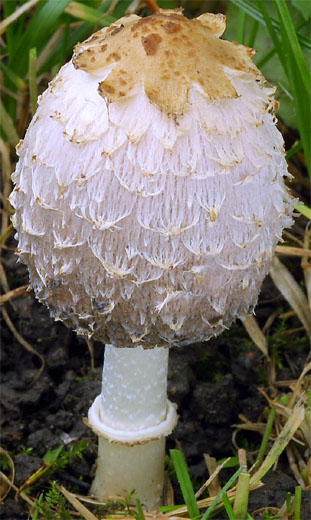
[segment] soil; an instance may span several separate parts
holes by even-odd
[[[53,450],[63,444],[67,447],[85,440],[89,443],[81,458],[77,458],[66,468],[53,477],[65,486],[87,495],[94,471],[97,450],[95,434],[82,422],[92,402],[99,392],[104,350],[102,344],[94,343],[95,368],[91,369],[91,358],[86,342],[67,329],[62,324],[51,319],[46,308],[35,300],[33,293],[28,292],[7,304],[6,309],[17,330],[45,359],[46,366],[38,381],[32,383],[40,366],[40,360],[21,345],[3,321],[2,326],[2,392],[1,435],[2,447],[12,455],[16,470],[15,484],[20,487],[42,464],[42,458],[48,450]],[[202,454],[207,453],[218,459],[237,454],[237,445],[233,443],[233,424],[240,423],[239,413],[256,422],[261,417],[267,404],[258,387],[267,385],[266,377],[267,369],[263,355],[249,339],[242,325],[238,323],[220,337],[205,344],[197,344],[181,349],[171,349],[168,384],[169,398],[178,404],[179,423],[167,443],[168,448],[182,447],[185,457],[197,488],[209,477]],[[288,492],[294,493],[297,483],[289,469],[287,458],[283,455],[276,470],[269,473],[264,487],[250,494],[249,512],[269,506],[280,507],[284,502]],[[278,353],[278,380],[298,378],[306,360],[308,348],[305,341],[296,341],[295,356],[285,347],[285,352]],[[268,277],[265,282],[256,314],[261,326],[274,310],[285,303]],[[27,282],[27,272],[24,266],[16,263],[15,256],[7,252],[2,260],[11,290]],[[15,500],[12,491],[0,506],[1,517],[5,520],[21,520],[29,518],[28,511],[23,500]],[[243,432],[236,435],[236,443],[250,452],[258,449],[261,439],[260,434]],[[310,496],[303,494],[302,520],[309,519]],[[172,478],[176,504],[183,502],[176,479]],[[43,480],[34,493],[38,496],[46,484]],[[233,473],[232,468],[222,473],[224,481]],[[291,356],[295,361],[288,361]]]

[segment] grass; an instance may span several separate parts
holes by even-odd
[[[0,136],[3,170],[3,221],[1,230],[0,243],[4,249],[13,232],[8,217],[12,211],[6,200],[10,187],[9,177],[13,169],[14,147],[23,136],[37,105],[37,97],[60,68],[71,56],[73,46],[100,28],[109,25],[132,7],[137,11],[140,7],[129,0],[29,0],[3,0],[3,19],[0,23],[1,50],[0,73],[2,77],[0,111]],[[199,498],[195,492],[185,459],[180,450],[170,450],[171,461],[183,496],[184,504],[161,508],[163,518],[168,520],[172,517],[206,520],[216,517],[221,511],[229,520],[253,520],[248,505],[249,494],[261,485],[261,480],[279,460],[281,452],[294,453],[292,471],[298,483],[293,497],[290,493],[279,511],[283,518],[299,520],[301,515],[302,489],[311,485],[309,474],[296,444],[310,450],[308,436],[311,426],[311,392],[305,392],[303,382],[311,368],[307,366],[301,377],[291,385],[285,399],[272,376],[272,365],[268,378],[274,390],[274,398],[267,396],[269,409],[264,430],[261,425],[248,421],[236,426],[237,430],[257,431],[263,436],[254,465],[241,463],[237,455],[231,459],[238,468],[220,487],[218,494]],[[228,36],[248,46],[260,47],[256,59],[271,83],[278,85],[284,109],[281,113],[285,122],[285,134],[290,146],[286,156],[291,170],[295,175],[293,187],[307,186],[306,171],[311,172],[310,124],[310,75],[308,64],[310,60],[311,42],[307,28],[310,24],[310,9],[307,13],[304,1],[287,2],[283,0],[231,0],[228,4]],[[67,519],[77,518],[75,511],[86,520],[102,518],[97,502],[90,505],[91,510],[82,503],[87,497],[77,497],[53,480],[48,489],[36,498],[32,493],[33,485],[39,483],[47,475],[52,476],[69,461],[70,456],[79,455],[84,450],[78,445],[70,455],[61,448],[48,454],[43,466],[18,491],[14,486],[14,462],[8,453],[1,451],[2,482],[6,484],[6,492],[13,488],[29,506],[32,520],[56,518]],[[306,291],[302,288],[301,275],[298,283],[286,268],[276,261],[272,274],[289,307],[288,312],[294,312],[308,331],[308,308],[311,296],[311,278],[308,253],[310,246],[310,232],[306,231],[298,240]],[[113,509],[115,517],[123,516],[144,520],[149,518],[133,494],[126,502]],[[186,1],[182,4],[190,14],[197,15],[204,4],[202,0]],[[297,206],[297,211],[309,219],[311,215],[310,203],[305,196],[304,204]],[[158,0],[160,7],[176,7],[181,3],[173,0]],[[149,14],[154,2],[147,1],[139,12],[144,15]],[[5,288],[7,298],[3,304],[14,298],[16,293]],[[210,482],[216,481],[219,476],[217,472],[209,476]],[[267,510],[264,518],[277,518]],[[251,456],[245,452],[244,462],[251,460]],[[208,484],[204,488],[203,494],[208,494]],[[290,333],[289,326],[283,332]],[[252,340],[256,344],[256,332]]]

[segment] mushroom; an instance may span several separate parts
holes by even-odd
[[[106,343],[102,390],[89,411],[89,426],[99,435],[99,458],[92,491],[97,498],[104,499],[112,495],[125,496],[134,489],[145,507],[150,510],[160,505],[163,485],[165,438],[173,429],[177,419],[175,406],[166,399],[168,347],[189,345],[218,335],[237,318],[253,311],[262,282],[268,271],[275,246],[284,227],[292,224],[293,203],[282,178],[288,175],[282,137],[276,126],[274,92],[251,60],[254,50],[219,39],[225,28],[225,16],[206,13],[193,20],[184,17],[181,10],[160,10],[145,19],[129,14],[75,47],[73,59],[63,67],[40,98],[38,109],[22,142],[17,147],[20,158],[13,176],[15,187],[10,200],[15,209],[13,221],[18,237],[17,253],[28,266],[31,283],[39,300],[47,305],[52,316],[85,337]]]

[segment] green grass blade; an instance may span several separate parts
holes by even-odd
[[[11,67],[18,74],[23,75],[26,73],[28,66],[28,53],[30,48],[37,47],[38,54],[46,41],[48,36],[52,34],[59,18],[70,2],[70,0],[48,0],[45,2],[39,2],[37,11],[28,25],[26,30],[20,39],[10,62]]]
[[[274,47],[268,51],[257,63],[258,68],[260,69],[276,54],[276,50]]]
[[[170,454],[172,459],[180,487],[187,507],[190,518],[193,519],[201,515],[198,507],[193,488],[186,463],[183,454],[180,450],[170,450]]]
[[[19,140],[19,138],[13,123],[12,119],[5,109],[4,105],[0,99],[0,117],[1,127],[5,134],[9,143],[14,147],[15,147]]]
[[[177,505],[173,506],[161,506],[160,505],[159,510],[164,513],[171,512],[180,508],[180,505]]]
[[[3,5],[3,21],[11,15],[12,15],[16,8],[16,0],[4,0]],[[10,55],[14,47],[15,42],[14,39],[13,27],[9,25],[6,29],[6,41],[8,50],[8,54]]]
[[[242,472],[243,470],[244,472],[246,468],[245,466],[241,466],[228,481],[220,491],[212,503],[205,512],[201,519],[202,520],[207,520],[211,517],[210,516],[215,509],[219,501],[222,497],[224,493],[224,492],[228,491],[229,487],[230,489],[234,483]]]
[[[115,19],[112,15],[105,15],[98,10],[83,4],[81,2],[71,1],[66,9],[66,13],[70,14],[72,17],[102,26],[110,25]],[[102,21],[103,17],[105,19],[103,24]]]
[[[246,14],[245,11],[241,10],[240,9],[238,14],[237,33],[237,39],[238,43],[242,44],[244,43],[245,35],[246,18]]]
[[[268,443],[272,429],[272,427],[274,423],[276,411],[274,407],[273,406],[270,410],[265,430],[261,444],[257,458],[256,465],[257,468],[261,465],[265,455],[267,448]]]
[[[37,76],[36,72],[37,64],[37,53],[35,48],[31,48],[29,52],[29,70],[28,74],[29,80],[30,102],[31,113],[33,116],[37,108],[38,89],[37,88]]]
[[[286,154],[286,159],[287,161],[292,157],[299,151],[303,148],[301,140],[300,140],[291,147]]]
[[[256,38],[258,32],[259,24],[258,20],[254,19],[253,18],[248,40],[247,42],[247,46],[252,48],[254,46]]]
[[[300,520],[301,518],[301,506],[302,490],[301,486],[296,486],[295,489],[295,500],[294,505],[295,503],[294,510],[294,519],[296,520]]]
[[[24,90],[28,87],[27,86],[26,82],[6,65],[3,61],[0,61],[0,69],[4,74],[13,84],[18,90]]]
[[[266,26],[268,30],[274,45],[274,47],[278,54],[284,70],[287,71],[287,66],[285,57],[282,51],[282,44],[278,34],[275,27],[272,22],[272,20],[267,8],[266,1],[264,0],[257,0],[257,4],[261,11],[265,21]]]
[[[223,502],[226,512],[228,516],[229,520],[240,520],[239,516],[238,518],[237,518],[234,513],[230,501],[226,492],[224,492],[222,498]]]
[[[311,117],[311,81],[309,72],[300,46],[298,40],[285,0],[274,0],[274,4],[279,16],[282,36],[282,49],[277,50],[281,60],[281,55],[285,57],[286,62],[288,77],[294,101],[298,126],[304,150],[308,169],[311,177],[311,143],[310,139]]]
[[[138,513],[136,516],[136,520],[145,520],[145,516],[143,511],[141,502],[137,497],[136,501],[136,505]]]
[[[233,510],[235,515],[238,520],[246,520],[247,516],[248,503],[249,497],[249,491],[250,473],[242,472],[239,476],[236,488],[236,492],[234,501]]]
[[[0,22],[0,35],[7,31],[9,26],[14,22],[28,10],[30,10],[35,4],[39,2],[39,0],[27,0],[29,1],[20,6],[14,11],[9,15],[5,17],[5,19]],[[16,28],[16,23],[15,26]]]
[[[250,17],[256,20],[260,23],[266,25],[264,17],[262,13],[256,6],[254,2],[247,0],[231,0],[231,2],[241,9],[245,11]],[[311,39],[300,34],[297,35],[297,37],[301,46],[311,52]],[[271,23],[275,31],[280,32],[281,30],[279,22],[273,18],[270,17]]]
[[[283,42],[291,56],[291,59],[294,58],[298,68],[300,76],[307,91],[310,87],[310,76],[308,70],[302,51],[301,47],[298,40],[296,31],[286,4],[285,0],[274,0],[274,4],[277,11],[280,19],[280,23],[281,31]]]
[[[281,39],[279,38],[273,25],[264,0],[258,0],[257,3],[262,11],[267,27],[276,49],[284,70],[286,72],[290,86],[290,91],[294,103],[298,127],[303,145],[305,155],[309,172],[311,174],[311,156],[310,129],[311,125],[310,114],[310,87],[307,87],[308,79],[310,85],[310,76],[297,38],[296,31],[293,25],[286,5],[284,0],[273,0],[280,17],[280,27]],[[295,43],[291,42],[292,34],[295,33],[296,37]],[[288,28],[289,24],[291,27],[288,34]],[[279,9],[280,5],[283,8]]]
[[[256,473],[251,476],[250,483],[251,486],[256,484],[263,478],[278,459],[280,455],[286,447],[298,428],[299,428],[304,419],[305,411],[303,405],[298,407],[294,408],[291,415],[284,426],[276,440],[267,455],[260,467],[256,472]]]

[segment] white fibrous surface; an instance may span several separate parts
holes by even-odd
[[[252,311],[257,299],[261,284],[268,271],[275,246],[281,237],[283,228],[290,225],[293,203],[282,178],[287,174],[282,137],[277,128],[273,112],[272,89],[267,88],[252,75],[225,67],[225,73],[237,92],[238,97],[210,100],[199,84],[193,83],[189,92],[187,110],[181,115],[172,118],[148,100],[142,84],[124,99],[110,103],[98,94],[98,84],[111,69],[104,71],[100,77],[74,68],[71,62],[64,66],[41,97],[39,107],[22,143],[18,147],[20,158],[14,176],[15,188],[10,200],[15,209],[13,221],[18,237],[18,253],[29,269],[31,283],[39,300],[47,304],[52,315],[81,334],[119,347],[164,345],[182,345],[204,340],[219,334],[237,318]]]
[[[134,431],[137,436],[137,430],[153,427],[164,421],[167,415],[167,382],[168,360],[168,349],[159,347],[151,349],[143,349],[140,345],[133,349],[126,348],[120,349],[106,344],[105,353],[105,361],[103,371],[103,380],[101,396],[102,423],[115,429]]]

